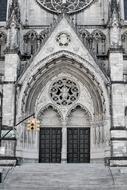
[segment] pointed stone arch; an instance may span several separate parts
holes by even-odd
[[[47,81],[51,80],[52,77],[58,73],[62,72],[60,71],[69,72],[76,77],[79,77],[82,82],[86,80],[87,84],[88,83],[90,82],[94,87],[94,88],[90,85],[87,86],[92,90],[91,92],[97,88],[97,92],[98,90],[99,92],[98,96],[96,93],[95,97],[97,98],[94,99],[98,99],[96,103],[95,104],[97,109],[99,108],[98,112],[102,111],[102,107],[104,108],[103,111],[105,110],[104,105],[108,105],[109,103],[106,104],[107,101],[105,96],[107,92],[103,92],[107,89],[104,90],[105,87],[102,85],[104,85],[102,77],[98,82],[98,80],[96,74],[96,73],[90,71],[90,69],[84,67],[84,65],[83,65],[77,61],[66,56],[63,56],[59,57],[46,64],[44,68],[41,63],[41,69],[37,68],[36,74],[31,75],[29,79],[30,80],[25,80],[26,82],[26,88],[25,85],[22,89],[23,91],[22,98],[22,102],[21,104],[22,108],[22,112],[26,112],[27,110],[31,110],[32,113],[34,108],[34,107],[37,96],[40,91],[46,83]],[[98,100],[101,100],[100,104],[98,101]],[[101,97],[103,99],[98,98],[96,97]],[[91,93],[93,97],[93,95],[95,93]],[[103,79],[105,80],[109,81],[107,79]],[[99,103],[100,105],[98,108]],[[29,104],[28,102],[29,99]],[[64,61],[64,65],[63,63]],[[43,78],[43,82],[42,80]],[[23,89],[24,87],[24,91]]]
[[[38,73],[34,76],[32,77],[31,84],[34,83],[36,84],[30,87],[30,83],[29,86],[27,84],[27,89],[25,90],[24,95],[22,101],[22,110],[26,111],[27,108],[27,112],[29,110],[33,111],[32,110],[34,107],[35,102],[38,94],[43,87],[44,86],[46,85],[47,81],[51,80],[52,77],[61,72],[61,70],[65,72],[69,72],[70,73],[76,77],[79,77],[79,80],[81,77],[82,82],[85,82],[86,79],[87,88],[91,89],[91,94],[93,97],[92,92],[93,91],[94,91],[93,93],[95,96],[98,100],[97,101],[95,104],[97,106],[95,106],[98,111],[98,113],[102,111],[102,110],[105,111],[102,108],[102,102],[104,103],[105,101],[104,99],[102,90],[101,90],[99,85],[96,81],[93,75],[92,77],[88,70],[85,71],[85,76],[83,76],[82,69],[83,68],[76,68],[74,64],[72,63],[71,62],[64,65],[62,65],[62,61],[60,64],[59,62],[52,68],[47,68],[47,70],[44,74],[43,72],[43,83],[42,80],[42,75]],[[97,94],[94,88],[92,90],[92,86],[90,85],[97,85],[98,90],[100,91],[98,95]],[[99,102],[100,98],[98,98],[101,94],[102,99],[103,99],[101,103],[100,100]],[[91,84],[93,83],[92,80],[93,80],[95,84]],[[82,72],[82,77],[80,75]],[[48,73],[48,77],[47,79],[47,75]],[[40,70],[39,72],[41,73]],[[87,78],[84,78],[85,77]]]
[[[36,31],[32,30],[30,31],[29,31],[23,36],[24,44],[25,54],[29,55],[30,56],[36,53],[36,52],[38,48],[38,33]]]
[[[65,119],[67,123],[68,121],[68,119],[72,112],[73,112],[78,108],[82,109],[89,117],[92,122],[92,118],[93,119],[91,114],[90,113],[88,109],[81,104],[79,103],[76,104],[72,107],[71,107],[67,113],[66,118]]]
[[[83,42],[86,46],[87,47],[90,49],[92,48],[92,36],[89,31],[83,28],[79,28],[78,31],[79,35],[80,35]]]
[[[96,112],[98,116],[102,111],[109,119],[109,99],[108,95],[107,88],[106,86],[109,84],[109,80],[105,77],[101,71],[98,66],[95,67],[83,59],[79,59],[79,56],[73,54],[68,52],[62,51],[63,52],[58,52],[55,54],[43,60],[37,64],[35,69],[32,69],[32,67],[28,68],[30,72],[26,77],[26,73],[20,78],[19,82],[23,83],[18,103],[19,107],[19,115],[21,115],[26,112],[30,111],[31,112],[35,112],[35,104],[38,94],[42,88],[46,85],[47,81],[50,81],[52,77],[63,71],[63,72],[68,73],[68,72],[75,77],[79,79],[83,83],[85,82],[84,86],[85,84],[90,89],[94,102],[95,112]]]
[[[92,48],[95,53],[95,54],[99,55],[107,53],[106,52],[106,37],[104,33],[102,31],[98,30],[94,30],[91,35],[92,35]]]
[[[57,107],[53,104],[49,104],[45,106],[39,111],[39,112],[37,116],[38,119],[39,117],[39,115],[44,113],[48,108],[52,108],[57,114],[61,121],[63,121],[63,116],[61,112],[58,108],[59,107]]]
[[[103,146],[105,139],[105,135],[109,136],[110,128],[110,119],[109,115],[110,113],[110,109],[109,105],[110,105],[107,87],[109,83],[109,81],[102,72],[97,65],[90,63],[79,56],[67,51],[60,51],[42,60],[33,66],[31,64],[28,69],[30,74],[26,76],[27,71],[20,79],[19,82],[23,84],[18,100],[18,110],[19,116],[26,112],[35,112],[39,109],[39,105],[37,109],[34,107],[37,105],[36,102],[40,94],[46,86],[46,84],[61,73],[68,74],[74,78],[82,83],[89,92],[90,95],[93,102],[93,106],[94,110],[92,111],[93,117],[96,117],[102,113],[106,119],[107,119],[107,123],[102,128],[99,124],[95,128],[91,127],[92,132],[91,133],[92,144],[93,146],[92,151],[93,151],[92,155],[94,155],[94,151],[96,147]],[[62,125],[54,123],[56,125]],[[99,147],[97,151],[100,151]],[[102,149],[102,155],[104,149]],[[63,127],[65,123],[63,122]],[[43,103],[41,102],[42,107]]]
[[[39,111],[38,115],[37,113],[37,118],[41,121],[42,125],[43,128],[43,124],[44,125],[49,127],[50,126],[56,126],[54,127],[58,126],[61,127],[62,125],[63,118],[62,114],[58,108],[53,104],[49,104],[45,106]]]

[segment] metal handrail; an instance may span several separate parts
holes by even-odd
[[[16,163],[14,163],[11,168],[9,168],[7,172],[2,181],[2,183],[4,183],[10,171],[14,169],[16,165]]]
[[[112,179],[112,180],[113,183],[111,184],[115,185],[115,178],[114,177],[111,169],[110,166],[107,166],[111,177]]]

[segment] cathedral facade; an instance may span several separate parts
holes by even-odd
[[[82,163],[101,162],[105,159],[110,165],[127,165],[127,82],[127,0],[121,0],[39,0],[0,0],[0,90],[1,104],[0,102],[1,113],[1,145],[4,151],[4,156],[43,163]],[[28,130],[28,121],[34,116],[40,123],[38,129]]]

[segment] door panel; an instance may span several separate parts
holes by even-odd
[[[90,161],[90,128],[68,128],[67,131],[67,162],[70,163],[89,163]]]
[[[40,129],[40,145],[39,158],[39,162],[44,163],[60,163],[61,161],[61,153],[62,137],[62,129],[60,128],[44,128]]]

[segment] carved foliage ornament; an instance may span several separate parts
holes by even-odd
[[[89,6],[94,0],[36,0],[41,6],[53,12],[57,13],[61,13],[65,11],[67,13],[73,13],[81,10]]]

